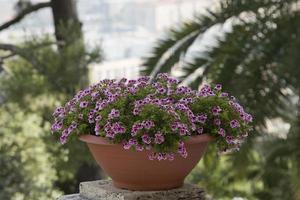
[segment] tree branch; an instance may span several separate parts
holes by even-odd
[[[49,7],[51,6],[51,2],[41,2],[43,3],[38,3],[30,6],[26,8],[17,14],[14,18],[9,21],[4,23],[5,24],[0,25],[0,31],[1,31],[20,21],[21,20],[27,15],[40,9],[44,8]]]
[[[39,69],[38,60],[34,59],[36,58],[29,52],[31,51],[26,51],[27,47],[22,48],[12,44],[0,43],[0,50],[7,51],[11,52],[10,53],[10,54],[0,57],[0,61],[2,61],[13,56],[15,56],[17,55],[21,57],[26,60],[33,65],[33,67],[37,69],[39,72],[43,72]],[[45,43],[34,45],[27,48],[29,49],[32,51],[32,50],[41,48],[52,45],[56,44],[57,45],[59,43],[55,42],[45,42]]]
[[[1,43],[0,45],[0,49],[2,50],[11,52],[11,55],[18,55],[23,58],[29,62],[34,66],[36,66],[37,62],[33,57],[29,56],[29,54],[25,52],[27,51],[21,50],[23,49],[19,47],[14,45],[10,44]]]

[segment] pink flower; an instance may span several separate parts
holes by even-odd
[[[196,130],[198,134],[202,134],[203,132],[203,127],[198,127],[200,128],[196,128],[198,129]]]
[[[215,88],[218,92],[219,91],[222,89],[222,85],[220,84],[216,84]]]
[[[220,115],[219,114],[222,110],[219,106],[215,106],[212,108],[212,112],[214,116]]]
[[[154,135],[156,136],[155,137],[154,142],[157,144],[162,144],[163,143],[165,139],[162,133],[158,133]]]
[[[126,150],[130,149],[131,147],[132,146],[128,143],[123,143],[123,148]]]
[[[143,151],[144,149],[145,148],[141,145],[137,144],[136,146],[136,150],[139,151]]]
[[[150,144],[151,143],[151,139],[149,135],[148,134],[144,134],[142,137],[142,141],[146,144]]]
[[[87,101],[84,101],[80,102],[80,107],[82,108],[86,108],[88,106],[88,102]]]
[[[201,114],[196,116],[197,118],[197,120],[195,120],[203,124],[205,123],[207,119],[207,115],[203,113]]]
[[[222,125],[221,124],[221,120],[217,118],[215,119],[214,120],[214,124],[218,126]]]
[[[175,158],[175,157],[173,153],[168,153],[167,155],[166,153],[166,157],[169,161],[173,161]]]
[[[95,129],[95,133],[96,135],[100,135],[100,125],[97,123],[96,122]]]
[[[234,119],[235,120],[230,121],[230,124],[231,128],[236,128],[240,126],[240,124],[238,120]]]
[[[112,109],[109,115],[109,119],[111,119],[116,118],[120,116],[120,111],[116,109]]]
[[[229,144],[233,144],[234,142],[234,137],[230,135],[228,136],[226,136],[226,142]]]
[[[222,136],[223,137],[225,137],[225,130],[222,128],[220,128],[218,132],[218,134]]]
[[[149,160],[155,160],[157,156],[156,155],[153,151],[152,153],[148,155]]]

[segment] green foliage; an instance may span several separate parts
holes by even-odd
[[[225,90],[238,98],[255,117],[255,134],[249,138],[238,153],[228,155],[221,161],[214,161],[216,168],[211,168],[204,163],[199,165],[200,171],[193,173],[200,185],[205,185],[213,196],[218,199],[237,196],[264,199],[299,199],[299,182],[295,181],[299,175],[299,166],[294,157],[299,151],[299,145],[297,145],[300,129],[295,120],[300,116],[295,114],[300,110],[298,105],[300,90],[300,73],[299,62],[300,30],[298,24],[300,17],[299,9],[294,6],[300,2],[296,0],[257,0],[253,1],[247,0],[229,0],[220,2],[218,9],[203,14],[202,18],[210,18],[210,24],[199,23],[198,36],[199,38],[214,26],[226,22],[232,26],[232,30],[223,33],[222,37],[217,38],[217,45],[208,47],[205,51],[188,55],[189,49],[198,45],[196,40],[188,47],[180,43],[180,31],[185,32],[185,36],[193,32],[182,28],[177,29],[178,40],[167,46],[159,41],[153,52],[151,59],[146,59],[145,63],[147,75],[159,65],[155,73],[172,71],[172,67],[164,67],[164,63],[157,63],[165,53],[169,53],[169,60],[173,60],[173,64],[182,63],[181,69],[183,73],[181,80],[195,89],[204,81],[222,83]],[[266,130],[266,121],[279,118],[292,125],[286,139],[275,136],[270,136]],[[223,187],[218,187],[215,179],[227,180]],[[171,54],[175,45],[177,49],[184,48],[181,53]],[[204,170],[209,175],[202,179],[197,178]],[[233,175],[224,173],[220,169],[233,171]],[[173,34],[168,34],[164,41],[174,38]],[[194,21],[188,24],[199,22],[198,16]],[[237,193],[236,189],[245,187]],[[155,49],[160,49],[160,53],[156,53]],[[257,182],[260,187],[254,187]],[[193,58],[188,60],[189,55]],[[216,173],[216,176],[209,176]]]
[[[0,148],[0,157],[1,169],[0,174],[1,178],[0,185],[0,199],[24,200],[29,199],[36,200],[40,199],[47,200],[53,199],[62,194],[57,188],[53,187],[54,182],[58,179],[54,163],[55,158],[47,151],[47,147],[42,138],[48,131],[49,127],[49,123],[43,124],[41,117],[35,114],[26,114],[17,106],[12,104],[8,104],[0,109]]]
[[[5,93],[5,98],[14,100],[15,94],[21,92],[22,97],[28,95],[36,96],[40,94],[48,93],[52,93],[68,95],[72,95],[77,90],[89,84],[87,80],[88,76],[87,65],[91,62],[97,62],[102,59],[100,50],[98,47],[89,52],[86,51],[81,41],[76,42],[71,45],[58,50],[54,43],[50,37],[46,36],[41,38],[30,39],[23,44],[23,49],[28,55],[29,59],[16,59],[8,60],[5,66],[5,75],[1,81],[1,88]],[[18,85],[14,83],[23,83]],[[36,85],[39,87],[32,87]]]
[[[68,98],[73,95],[76,90],[87,85],[88,76],[87,65],[91,62],[98,62],[101,57],[99,47],[89,52],[85,49],[81,40],[67,45],[63,47],[57,48],[56,42],[49,36],[38,38],[30,39],[21,45],[26,57],[15,57],[5,60],[4,65],[4,70],[0,76],[0,97],[2,106],[6,106],[12,102],[16,105],[24,118],[12,124],[8,127],[7,123],[3,123],[4,129],[12,130],[22,125],[22,121],[26,121],[28,116],[35,116],[42,121],[32,125],[35,129],[27,132],[24,128],[24,134],[38,134],[33,131],[39,128],[44,131],[35,136],[37,142],[30,145],[33,150],[42,148],[50,163],[39,176],[44,177],[50,176],[48,181],[38,189],[38,185],[34,185],[34,179],[33,171],[29,173],[20,173],[19,181],[9,182],[10,194],[5,193],[5,195],[15,196],[14,195],[29,197],[25,199],[40,199],[45,196],[50,198],[59,194],[55,192],[58,189],[66,193],[73,193],[77,191],[79,181],[76,176],[81,176],[80,171],[82,165],[90,166],[94,164],[88,151],[84,144],[77,141],[72,141],[72,145],[62,148],[55,138],[49,135],[50,131],[49,124],[52,118],[51,114],[53,109]],[[14,160],[14,166],[19,168],[19,171],[25,170],[24,166],[20,160]],[[13,120],[16,112],[12,112],[11,115],[5,115],[0,123],[4,120]],[[20,152],[27,153],[28,146],[24,145],[18,146]],[[10,173],[5,173],[0,180],[0,185],[4,183],[4,179],[9,178]],[[3,157],[18,156],[16,151],[12,151],[10,155],[3,152]],[[38,166],[38,161],[33,160],[34,165]],[[30,191],[34,196],[28,196]],[[1,142],[4,135],[0,135]],[[47,192],[54,191],[53,195]],[[69,159],[70,155],[74,159]],[[22,186],[22,190],[17,189]],[[34,121],[27,121],[29,122],[34,123]],[[49,173],[47,171],[50,166]]]

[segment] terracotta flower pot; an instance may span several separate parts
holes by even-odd
[[[206,134],[192,137],[184,143],[188,153],[188,157],[184,158],[176,155],[173,161],[164,160],[160,161],[156,160],[149,160],[148,155],[150,152],[146,150],[141,152],[138,152],[130,150],[124,150],[122,144],[111,144],[104,138],[91,135],[83,135],[79,137],[80,140],[86,142],[94,158],[106,173],[112,178],[114,186],[125,189],[146,191],[153,190],[165,190],[175,188],[182,186],[185,178],[195,166],[205,152],[209,142],[213,138]]]

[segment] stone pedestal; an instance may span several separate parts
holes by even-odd
[[[112,182],[107,180],[99,180],[101,181],[83,182],[80,185],[80,193],[76,194],[68,195],[58,198],[58,200],[205,200],[205,194],[203,190],[194,185],[190,184],[184,184],[184,186],[180,188],[164,191],[132,191],[115,188],[112,184]]]

